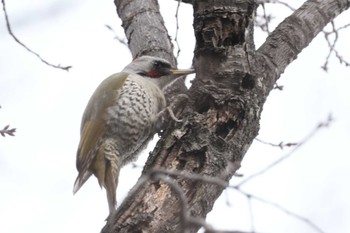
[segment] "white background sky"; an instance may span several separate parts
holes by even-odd
[[[100,189],[95,178],[91,178],[76,195],[72,195],[73,183],[76,177],[75,157],[79,136],[81,115],[91,94],[99,83],[106,77],[121,70],[132,59],[128,49],[113,39],[114,34],[105,28],[105,24],[112,26],[120,37],[124,35],[112,1],[92,1],[44,0],[26,1],[13,0],[6,2],[14,33],[26,44],[52,63],[74,66],[68,73],[45,65],[13,41],[6,31],[4,17],[0,17],[0,128],[8,124],[18,129],[15,137],[0,137],[0,232],[18,233],[27,232],[49,232],[53,233],[72,232],[100,232],[108,212],[105,191]],[[321,69],[328,51],[324,37],[320,34],[285,71],[278,83],[284,86],[284,91],[272,91],[263,110],[259,139],[271,142],[297,142],[303,139],[314,127],[331,113],[335,120],[328,128],[322,130],[290,158],[261,176],[243,186],[244,190],[277,203],[317,224],[326,232],[350,232],[350,189],[349,185],[350,169],[349,150],[350,136],[350,83],[349,70],[332,57],[328,74]],[[216,204],[213,211],[208,217],[208,222],[221,229],[232,229],[251,230],[247,199],[230,189]],[[253,201],[254,228],[258,232],[314,232],[309,226],[268,205]],[[240,172],[247,176],[259,170],[287,153],[288,149],[282,150],[254,142],[243,162]],[[192,12],[190,6],[182,6],[180,10],[180,27],[179,36],[181,51],[179,67],[188,68],[192,61],[194,40],[192,26]],[[137,179],[141,170],[125,167],[121,173],[118,196],[119,203]],[[176,1],[160,0],[161,7],[170,35],[174,38],[176,26],[175,21]],[[341,31],[338,49],[350,61],[349,31]],[[276,17],[273,22],[274,27],[290,13],[286,8],[273,6],[267,8]],[[266,36],[257,29],[255,34],[257,46],[263,42]],[[137,164],[142,166],[154,141],[141,157]],[[339,17],[339,26],[350,18],[348,12]],[[238,177],[232,183],[239,182]]]

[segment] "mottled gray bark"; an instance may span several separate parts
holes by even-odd
[[[179,116],[184,121],[180,123],[171,122],[168,126],[147,162],[143,172],[144,176],[120,205],[114,215],[109,217],[102,233],[139,232],[196,232],[200,226],[198,218],[205,218],[224,188],[224,183],[209,182],[205,177],[215,177],[227,182],[239,167],[245,154],[259,130],[259,120],[263,105],[274,84],[284,70],[324,27],[329,22],[341,12],[348,9],[350,4],[349,0],[310,0],[283,21],[270,35],[261,47],[255,51],[253,39],[255,0],[193,0],[194,16],[194,29],[197,43],[194,55],[194,64],[197,74],[188,94],[190,100]],[[172,48],[155,0],[115,1],[133,54],[151,54],[173,59]],[[186,174],[182,176],[175,172],[167,175],[163,170],[180,171]],[[195,174],[204,177],[202,181],[198,176],[191,178],[189,174]],[[157,34],[147,33],[156,28]],[[163,169],[157,171],[152,169]]]

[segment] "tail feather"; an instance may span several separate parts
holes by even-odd
[[[90,177],[92,174],[93,173],[86,171],[88,172],[80,173],[79,174],[74,183],[73,194],[75,194],[83,185]]]
[[[111,166],[108,166],[106,170],[105,186],[106,190],[107,198],[109,209],[110,214],[114,212],[116,207],[116,190],[118,182],[118,176],[115,176]]]

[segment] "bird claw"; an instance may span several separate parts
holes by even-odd
[[[170,116],[175,122],[179,122],[180,123],[184,121],[179,119],[174,115],[174,114],[173,110],[169,107],[171,106],[168,106],[166,109],[168,112]]]
[[[185,94],[179,94],[179,95],[175,97],[171,104],[164,109],[160,112],[158,114],[156,120],[156,126],[155,126],[158,132],[162,129],[166,120],[170,117],[170,118],[176,122],[180,123],[184,121],[181,119],[179,119],[175,116],[174,111],[178,112],[179,108],[182,104],[182,107],[187,99],[188,100],[189,97]],[[169,117],[167,115],[165,114],[169,114]]]

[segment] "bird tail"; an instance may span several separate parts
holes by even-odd
[[[78,176],[75,181],[73,190],[73,194],[75,194],[83,185],[90,177],[92,174],[91,172],[85,171],[87,172],[79,173]]]

